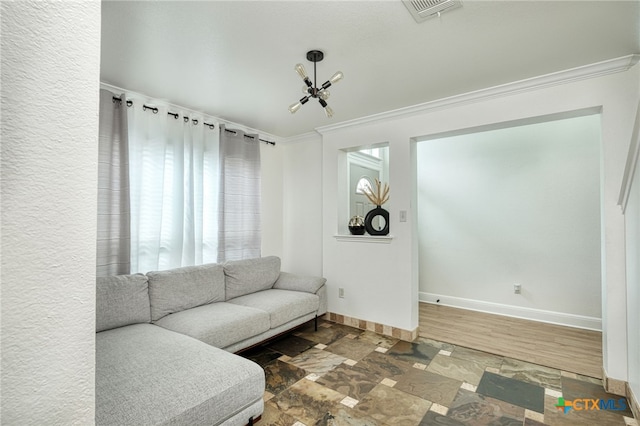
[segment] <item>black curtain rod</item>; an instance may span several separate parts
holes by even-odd
[[[150,110],[156,115],[159,111],[157,107],[153,107],[143,104],[143,111]],[[215,129],[215,125],[211,123],[203,122],[203,125],[207,126],[211,129]],[[179,115],[178,113],[167,112],[167,114],[172,116],[176,119],[178,119]],[[122,102],[121,98],[113,96],[112,98],[112,102]],[[126,103],[129,108],[133,105],[133,101],[127,99]],[[183,119],[186,124],[189,120],[189,116],[183,116]],[[193,124],[196,125],[200,122],[196,119],[192,119]]]
[[[262,139],[258,138],[259,141],[275,146],[276,144],[275,142]],[[225,131],[231,133],[236,134],[237,132],[233,130],[230,130],[225,128]],[[244,137],[246,138],[255,139],[255,137],[250,135],[245,134]]]
[[[157,107],[153,107],[143,104],[143,111],[150,110],[156,115],[159,111]],[[276,144],[275,142],[262,139],[259,138],[258,140],[265,143],[275,146]],[[113,96],[112,101],[113,103],[118,102],[122,102],[122,98]],[[167,114],[172,116],[176,119],[178,119],[179,115],[178,113],[167,112]],[[214,124],[203,122],[203,124],[211,129],[215,128]],[[133,104],[133,100],[126,100],[126,105],[130,108]],[[190,120],[188,116],[183,117],[185,124]],[[192,122],[196,125],[198,124],[198,120],[193,118]],[[225,131],[236,134],[236,132],[232,130],[225,129]],[[254,136],[246,135],[245,133],[244,137],[254,139]]]

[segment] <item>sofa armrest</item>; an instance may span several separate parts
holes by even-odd
[[[316,294],[321,287],[326,283],[326,279],[322,277],[317,277],[293,274],[286,272],[281,272],[278,279],[273,286],[274,289],[279,289],[306,292]]]

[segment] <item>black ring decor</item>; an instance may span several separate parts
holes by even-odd
[[[364,222],[365,224],[365,229],[368,234],[374,236],[380,236],[389,234],[389,212],[381,207],[382,206],[378,206],[371,210],[366,214]],[[375,228],[372,223],[377,216],[382,216],[385,222],[384,228],[379,229]]]

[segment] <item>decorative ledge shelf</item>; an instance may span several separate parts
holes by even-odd
[[[393,235],[380,236],[362,235],[334,235],[335,239],[340,242],[350,242],[373,243],[378,243],[387,244],[391,243],[392,239],[394,238]]]

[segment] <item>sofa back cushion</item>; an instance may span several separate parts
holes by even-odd
[[[226,290],[226,300],[228,300],[251,293],[272,288],[279,276],[281,263],[279,257],[273,256],[259,258],[225,262],[224,267]]]
[[[149,292],[151,304],[151,316],[153,322],[169,314],[211,303],[225,300],[225,280],[223,266],[218,264],[201,265],[177,268],[170,270],[146,273],[149,278]]]
[[[151,319],[148,286],[148,278],[140,273],[132,275],[126,275],[103,277],[98,277],[96,281],[96,332],[139,323],[149,323]]]

